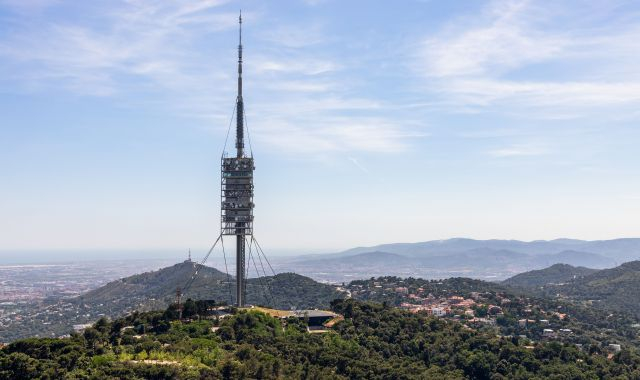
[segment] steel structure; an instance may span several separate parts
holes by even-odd
[[[246,274],[246,235],[253,235],[253,183],[254,161],[252,155],[246,156],[244,148],[244,106],[242,94],[242,35],[241,31],[242,19],[240,14],[239,22],[238,69],[238,75],[236,107],[236,140],[235,144],[236,152],[235,157],[230,157],[224,151],[221,161],[221,235],[236,235],[236,306],[244,307],[246,286],[245,280]]]

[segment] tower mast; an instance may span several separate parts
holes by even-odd
[[[236,152],[235,157],[229,157],[224,152],[221,164],[221,235],[236,236],[236,306],[241,307],[245,306],[245,297],[246,285],[245,281],[246,267],[245,249],[246,247],[246,235],[252,235],[253,219],[253,179],[254,163],[252,155],[246,156],[244,148],[244,106],[242,92],[242,35],[241,31],[242,19],[240,14],[239,22],[238,69],[238,83],[236,105]]]
[[[238,74],[236,110],[236,141],[237,157],[239,158],[243,157],[244,143],[243,137],[244,127],[244,106],[242,94],[242,28],[242,18],[240,13],[239,20],[239,34],[238,57]]]
[[[237,158],[240,159],[244,157],[244,141],[243,137],[244,127],[244,106],[242,94],[242,18],[240,12],[239,19],[239,34],[238,57],[238,83],[236,107],[236,142]],[[237,307],[243,307],[245,302],[244,298],[245,288],[245,240],[244,231],[242,228],[244,223],[240,222],[236,231],[236,299]]]

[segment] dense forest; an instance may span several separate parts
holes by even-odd
[[[459,323],[406,312],[383,304],[345,300],[335,300],[331,309],[345,317],[328,332],[316,334],[307,332],[305,320],[292,318],[281,320],[253,310],[235,310],[226,318],[199,318],[207,313],[207,303],[189,301],[185,303],[182,321],[177,320],[176,309],[171,307],[163,312],[134,313],[126,317],[112,321],[102,319],[82,333],[64,339],[34,338],[14,342],[0,350],[0,379],[91,379],[114,378],[141,379],[239,379],[244,378],[267,379],[507,379],[640,379],[640,356],[633,350],[625,349],[609,357],[596,346],[583,347],[582,351],[574,346],[557,342],[531,344],[514,337],[505,338],[469,329]]]

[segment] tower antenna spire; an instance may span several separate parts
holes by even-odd
[[[239,34],[238,57],[238,87],[237,91],[236,118],[237,123],[236,126],[236,141],[237,157],[240,158],[244,156],[244,140],[243,136],[244,130],[244,106],[242,94],[242,49],[243,51],[242,42],[242,19],[241,12],[240,10],[239,21]]]

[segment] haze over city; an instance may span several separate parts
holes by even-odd
[[[256,163],[256,233],[265,248],[282,253],[328,252],[358,246],[464,237],[532,240],[565,237],[593,240],[636,236],[640,228],[640,181],[638,159],[640,88],[638,3],[601,1],[531,2],[526,1],[414,2],[324,1],[233,2],[221,1],[147,3],[131,1],[105,3],[1,0],[0,6],[0,251],[42,250],[186,250],[189,246],[199,253],[214,241],[219,228],[220,158],[234,105],[237,14],[242,7],[244,20],[246,118]]]

